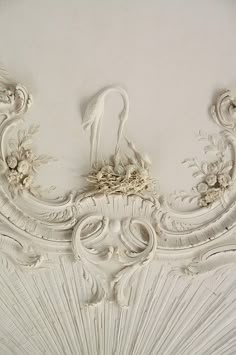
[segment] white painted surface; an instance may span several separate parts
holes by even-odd
[[[48,152],[60,159],[53,170],[48,169],[48,175],[41,181],[53,183],[56,175],[58,184],[62,191],[68,186],[77,186],[79,177],[84,171],[87,165],[88,151],[88,137],[82,132],[80,106],[94,93],[100,88],[110,84],[122,84],[129,92],[131,104],[131,111],[126,130],[129,137],[152,157],[154,174],[160,183],[162,191],[169,192],[176,188],[182,188],[192,183],[190,175],[179,163],[187,156],[192,156],[199,151],[199,145],[194,135],[201,128],[211,131],[214,127],[208,117],[208,108],[212,100],[212,94],[220,88],[236,88],[235,69],[236,50],[234,44],[236,29],[236,3],[232,1],[203,0],[198,2],[184,0],[176,1],[125,1],[112,1],[42,0],[38,2],[29,0],[15,1],[2,1],[0,3],[0,30],[2,34],[0,44],[1,61],[17,79],[29,87],[34,95],[35,101],[30,117],[41,124],[40,144]],[[114,120],[111,115],[119,111],[120,100],[112,97],[108,100],[107,129],[104,145],[104,155],[109,153],[113,146],[114,130]],[[51,136],[51,131],[56,128],[54,137]]]
[[[89,165],[89,137],[81,128],[81,114],[89,97],[105,86],[111,84],[122,84],[129,93],[131,105],[130,117],[126,127],[127,136],[135,141],[136,145],[149,154],[153,162],[153,174],[159,182],[162,192],[170,192],[177,188],[189,189],[194,183],[189,171],[179,164],[184,158],[200,154],[201,146],[194,138],[200,128],[210,132],[217,130],[208,116],[208,108],[212,102],[212,95],[221,88],[236,88],[235,63],[236,5],[235,1],[145,1],[78,1],[74,0],[2,1],[0,3],[0,60],[16,80],[26,85],[34,95],[34,104],[27,117],[41,125],[41,133],[37,143],[39,150],[58,157],[58,163],[45,169],[39,180],[46,185],[57,184],[59,193],[80,187],[79,176],[86,172]],[[235,247],[226,245],[235,241],[233,233],[221,236],[222,248],[218,248],[217,241],[208,244],[209,231],[203,228],[190,238],[182,236],[178,230],[179,244],[189,245],[195,241],[209,245],[210,258],[221,251],[220,265],[228,263],[227,267],[214,272],[203,279],[191,280],[175,272],[156,260],[141,272],[127,292],[131,302],[129,310],[118,308],[116,304],[103,303],[100,308],[90,309],[82,307],[91,294],[93,279],[88,282],[82,278],[80,265],[72,263],[72,259],[61,258],[57,263],[58,267],[46,263],[46,269],[28,273],[18,270],[10,274],[4,269],[11,269],[7,256],[21,257],[23,252],[12,245],[15,254],[11,254],[11,250],[3,238],[2,247],[7,253],[1,258],[2,266],[0,277],[2,288],[0,295],[0,354],[66,354],[179,355],[230,355],[236,352],[235,315],[235,282],[233,262]],[[114,125],[116,113],[120,110],[121,100],[111,96],[108,100],[104,133],[104,156],[113,152],[115,132]],[[222,230],[236,219],[219,207],[209,213],[206,225],[211,227],[210,219],[217,213],[225,218],[222,224],[218,218],[209,232]],[[203,272],[212,266],[207,264],[208,253],[201,255],[189,250],[178,253],[178,258],[198,256],[197,263],[203,262]],[[27,221],[5,205],[1,211],[6,217],[16,218],[19,227],[27,231]],[[44,253],[47,243],[39,239],[45,226],[35,218],[36,232],[34,237]],[[175,259],[175,230],[169,233],[171,256]],[[49,229],[45,239],[61,240],[60,230],[51,235]],[[70,230],[62,236],[66,241],[70,236]],[[25,209],[30,210],[30,201],[25,201]],[[101,207],[102,211],[109,209],[105,203]],[[158,246],[165,247],[164,239]],[[49,213],[50,209],[46,206],[44,211]],[[58,251],[64,244],[59,242]],[[194,269],[194,263],[189,266]]]

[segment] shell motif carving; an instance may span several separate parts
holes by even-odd
[[[125,307],[129,304],[129,292],[134,277],[138,277],[139,271],[158,256],[158,261],[190,275],[204,274],[214,269],[234,262],[234,257],[236,241],[233,233],[236,222],[235,160],[236,154],[236,100],[228,90],[218,96],[211,110],[212,117],[221,130],[217,136],[200,132],[199,137],[205,146],[206,160],[200,161],[196,158],[185,159],[184,163],[193,170],[193,175],[196,182],[191,193],[182,192],[160,197],[162,193],[155,191],[155,179],[151,173],[151,162],[147,155],[140,152],[134,143],[127,140],[127,151],[121,149],[123,134],[129,111],[129,98],[127,93],[122,87],[110,87],[104,89],[92,98],[87,107],[83,120],[84,128],[88,128],[90,135],[90,169],[87,173],[87,186],[67,196],[54,199],[39,193],[39,187],[33,183],[37,176],[37,169],[40,165],[50,162],[51,158],[46,155],[39,155],[31,148],[32,136],[38,129],[17,130],[17,139],[12,138],[10,128],[22,121],[32,102],[32,97],[25,87],[13,83],[7,79],[0,78],[0,166],[1,173],[0,200],[0,216],[2,252],[3,260],[9,260],[21,265],[37,268],[43,261],[43,256],[56,263],[59,257],[71,255],[75,262],[79,263],[84,276],[91,285],[91,298],[84,301],[92,305],[100,304],[104,299],[117,302],[120,306]],[[101,160],[99,145],[101,138],[101,130],[106,98],[112,92],[122,96],[123,106],[120,114],[114,153]]]

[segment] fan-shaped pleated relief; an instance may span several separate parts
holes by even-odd
[[[114,302],[106,300],[96,307],[85,306],[85,301],[93,296],[97,287],[84,271],[80,263],[74,263],[65,257],[61,257],[57,266],[48,264],[45,268],[24,273],[19,270],[6,269],[4,262],[0,272],[0,355],[38,355],[42,354],[55,355],[114,355],[233,355],[236,347],[236,286],[235,269],[227,267],[222,268],[203,276],[192,277],[184,276],[170,268],[164,267],[155,260],[145,268],[137,271],[135,277],[131,278],[129,286],[124,291],[130,302],[129,308],[122,308]]]

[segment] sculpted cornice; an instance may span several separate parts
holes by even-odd
[[[209,271],[235,262],[236,241],[234,235],[234,229],[236,221],[235,189],[236,123],[236,100],[228,90],[219,94],[211,110],[211,116],[220,128],[218,136],[199,132],[199,139],[203,142],[207,159],[203,162],[195,158],[184,159],[184,164],[193,169],[193,175],[196,179],[196,185],[190,193],[183,192],[162,196],[160,191],[155,191],[155,178],[151,174],[151,163],[146,154],[140,153],[134,144],[127,139],[127,150],[122,152],[120,145],[129,112],[129,98],[127,93],[122,87],[110,87],[104,89],[92,98],[88,105],[83,118],[83,124],[90,132],[90,169],[87,173],[87,184],[85,188],[62,198],[52,199],[46,190],[36,184],[37,169],[43,164],[49,163],[53,159],[45,154],[38,154],[31,148],[32,138],[39,128],[34,126],[22,130],[17,127],[31,106],[32,96],[25,87],[4,79],[0,86],[0,165],[1,173],[0,200],[1,256],[2,264],[10,270],[17,267],[33,270],[59,264],[59,258],[70,256],[72,262],[80,263],[85,277],[93,280],[94,287],[93,298],[87,302],[95,305],[104,299],[115,300],[122,306],[128,305],[125,291],[135,273],[156,258],[159,262],[188,277],[205,275]],[[99,149],[102,122],[106,98],[112,92],[121,95],[123,102],[123,107],[119,117],[119,124],[114,154],[101,161]],[[14,131],[9,129],[14,126]]]

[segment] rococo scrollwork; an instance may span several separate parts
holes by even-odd
[[[91,298],[84,300],[84,304],[96,305],[104,300],[115,301],[124,308],[129,305],[129,287],[141,268],[154,261],[172,266],[174,270],[188,277],[195,275],[203,276],[213,269],[233,263],[236,247],[236,242],[232,232],[236,222],[235,160],[236,152],[236,101],[228,90],[219,94],[211,110],[212,117],[221,130],[218,134],[207,134],[200,131],[199,138],[204,144],[206,158],[203,162],[197,158],[184,159],[184,163],[193,170],[195,185],[190,193],[181,191],[164,197],[155,187],[155,182],[158,177],[151,176],[151,162],[147,155],[139,152],[135,145],[127,139],[127,151],[122,151],[120,146],[129,112],[129,100],[127,92],[122,87],[110,87],[104,89],[92,98],[88,105],[83,118],[83,124],[90,134],[90,167],[86,173],[86,187],[64,197],[53,199],[37,183],[37,171],[40,166],[52,161],[51,156],[38,154],[32,144],[33,136],[39,128],[31,125],[28,129],[20,129],[18,124],[22,122],[32,102],[32,96],[25,87],[15,84],[5,78],[0,84],[0,168],[1,176],[0,197],[1,255],[2,265],[7,267],[13,264],[17,267],[36,272],[38,268],[47,269],[46,265],[56,265],[61,257],[69,257],[71,261],[79,263],[84,276],[91,286]],[[99,148],[101,129],[106,97],[111,91],[120,94],[123,100],[123,106],[119,119],[116,144],[114,153],[102,160]]]

